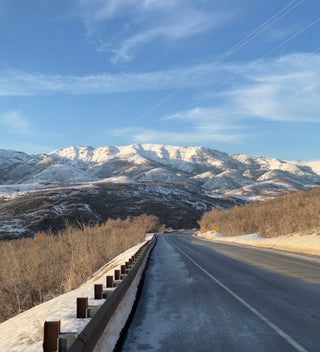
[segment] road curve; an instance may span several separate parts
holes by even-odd
[[[181,231],[166,235],[159,235],[157,243],[150,257],[139,302],[119,351],[183,351],[260,352],[320,352],[320,260],[289,255],[278,252],[204,241],[191,236],[191,231]]]

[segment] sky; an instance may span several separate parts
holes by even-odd
[[[151,143],[187,146],[202,146],[230,153],[242,153],[293,160],[320,160],[320,2],[315,0],[76,0],[0,0],[0,148],[39,154],[70,146],[103,146]]]

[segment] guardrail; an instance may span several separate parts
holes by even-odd
[[[80,334],[69,332],[65,332],[61,333],[60,328],[60,321],[46,321],[44,324],[44,331],[43,352],[92,352],[109,323],[126,293],[130,287],[140,269],[144,269],[150,253],[156,242],[156,235],[151,240],[147,242],[123,265],[121,265],[121,270],[114,270],[114,276],[106,276],[106,289],[103,289],[101,284],[94,285],[94,295],[95,299],[107,298],[101,307],[94,306],[88,307],[88,297],[81,297],[77,298],[77,318],[82,318],[93,317]]]

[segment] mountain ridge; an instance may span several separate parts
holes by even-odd
[[[0,216],[2,220],[0,224],[0,238],[14,238],[22,236],[31,236],[39,230],[57,230],[63,228],[66,223],[86,223],[103,222],[110,218],[133,216],[143,213],[157,215],[163,223],[173,227],[194,227],[203,213],[215,207],[227,209],[233,206],[277,196],[287,192],[310,189],[320,184],[320,162],[296,162],[264,157],[256,157],[243,154],[230,154],[203,147],[182,147],[158,144],[133,144],[128,146],[118,147],[111,146],[94,148],[85,146],[62,148],[46,154],[32,155],[20,152],[0,150]]]
[[[47,154],[29,155],[22,152],[0,151],[0,184],[47,183],[60,183],[89,182],[103,180],[113,182],[126,182],[133,181],[184,182],[191,182],[207,190],[232,195],[245,195],[251,199],[269,197],[263,192],[266,187],[282,188],[283,192],[310,188],[320,183],[320,168],[317,162],[285,161],[276,158],[258,157],[245,154],[231,154],[204,147],[182,147],[159,144],[134,144],[127,146],[108,146],[104,147],[72,146],[56,150]],[[251,192],[247,191],[250,184],[255,190]],[[257,188],[260,184],[261,192],[257,192]]]

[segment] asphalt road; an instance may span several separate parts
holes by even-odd
[[[150,257],[140,298],[134,315],[120,351],[182,351],[271,352],[320,352],[320,260],[273,251],[204,241],[191,236],[191,231],[180,232],[158,236],[157,243]]]

